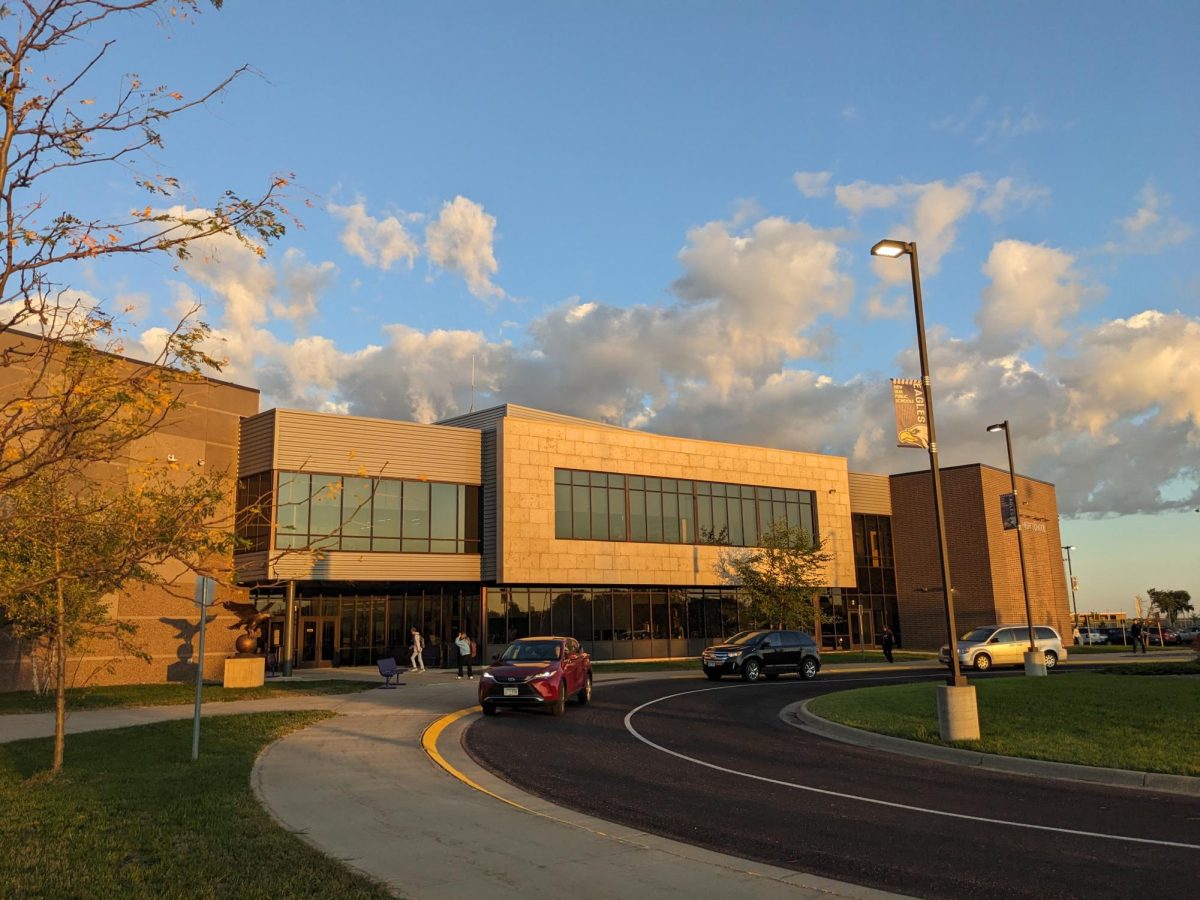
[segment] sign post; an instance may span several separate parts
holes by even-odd
[[[197,659],[196,685],[191,760],[198,760],[203,678],[204,650],[205,633],[208,607],[213,603],[215,592],[215,580],[206,576],[199,576],[195,586],[195,602],[200,606]]]

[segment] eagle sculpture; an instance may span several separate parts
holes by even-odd
[[[258,610],[254,603],[242,603],[231,601],[224,601],[220,605],[238,617],[238,622],[230,626],[230,630],[241,629],[248,635],[252,637],[262,624],[270,618],[270,613]]]

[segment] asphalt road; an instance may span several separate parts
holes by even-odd
[[[728,680],[715,685],[702,678],[599,682],[589,707],[569,706],[566,715],[557,719],[541,712],[514,711],[473,723],[463,741],[474,760],[516,786],[569,808],[718,851],[862,885],[926,897],[1195,897],[1200,867],[1200,802],[1194,798],[980,771],[853,747],[816,737],[781,721],[777,712],[787,704],[833,690],[904,680],[865,676],[822,676],[810,683],[790,677],[751,686]]]

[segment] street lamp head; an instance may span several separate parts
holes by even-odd
[[[871,249],[872,255],[890,258],[895,258],[905,254],[911,252],[909,244],[904,242],[890,239],[884,239],[876,243]]]
[[[1001,423],[994,424],[987,426],[986,431],[990,433],[999,431],[1003,430],[1007,430],[1007,419],[1005,422]]]
[[[1062,549],[1070,551],[1071,550],[1078,549],[1076,545],[1063,545]]]

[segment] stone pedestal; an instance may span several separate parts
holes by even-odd
[[[1024,661],[1025,676],[1043,677],[1047,676],[1048,672],[1045,663],[1044,653],[1039,650],[1035,651],[1025,651],[1023,658]]]
[[[940,737],[945,742],[979,740],[980,734],[975,686],[971,685],[960,686],[940,685],[937,688],[937,702]]]
[[[259,656],[227,658],[224,663],[223,688],[249,688],[262,686],[265,681],[265,657]]]

